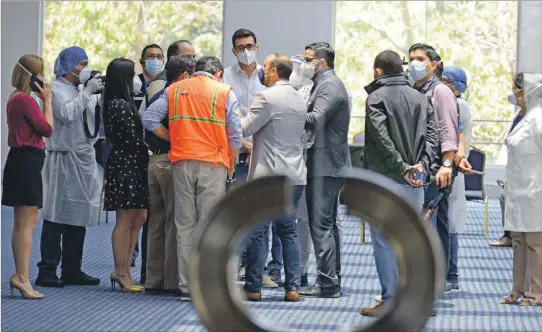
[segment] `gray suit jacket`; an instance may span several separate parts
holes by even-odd
[[[287,175],[291,180],[293,185],[306,185],[306,168],[303,157],[303,148],[301,144],[301,140],[305,124],[306,110],[306,102],[287,81],[281,80],[274,85],[256,95],[254,99],[249,112],[242,122],[244,137],[253,136],[253,151],[247,179],[251,180],[256,178],[273,175]]]
[[[308,177],[321,176],[339,177],[343,172],[351,167],[351,162],[348,141],[348,135],[350,119],[350,108],[348,94],[343,82],[338,78],[333,70],[329,70],[328,72],[324,73],[315,80],[315,87],[308,101],[308,106],[306,118],[306,128],[315,131],[314,145],[307,152]]]

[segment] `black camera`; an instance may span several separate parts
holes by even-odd
[[[101,72],[97,70],[92,70],[89,79],[88,78],[87,82],[89,81],[97,75],[101,75]],[[100,78],[105,85],[106,82],[106,76],[100,76],[99,78]],[[101,89],[97,91],[93,94],[101,94],[103,91],[103,89]],[[85,85],[86,87],[86,82]]]

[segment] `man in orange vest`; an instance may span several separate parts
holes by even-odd
[[[220,83],[223,72],[223,66],[217,57],[202,57],[196,63],[194,76],[170,85],[159,99],[146,110],[143,122],[145,128],[161,138],[170,141],[169,159],[173,167],[175,198],[175,223],[177,230],[177,246],[179,285],[181,300],[190,301],[188,287],[188,271],[192,246],[192,237],[195,226],[226,192],[226,183],[228,171],[232,175],[242,140],[242,130],[239,117],[236,111],[238,102],[230,86]],[[169,119],[169,130],[153,119],[160,119],[167,115]]]

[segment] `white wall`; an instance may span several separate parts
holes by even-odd
[[[517,72],[533,72],[542,73],[542,1],[520,1],[518,11],[518,42],[517,65]]]
[[[36,1],[1,1],[1,109],[0,113],[1,131],[1,156],[2,174],[9,149],[7,143],[7,136],[6,107],[9,96],[13,90],[11,83],[11,77],[14,66],[22,55],[29,54],[41,55],[42,49],[42,2]]]
[[[258,62],[262,64],[266,56],[272,53],[283,53],[288,55],[303,54],[305,45],[313,42],[324,41],[333,45],[335,26],[335,1],[304,1],[280,0],[274,1],[256,0],[248,1],[225,1],[224,8],[223,49],[225,67],[233,65],[237,61],[232,52],[232,35],[237,29],[245,28],[255,32],[260,49],[258,56]]]

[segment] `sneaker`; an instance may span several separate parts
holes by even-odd
[[[183,301],[187,302],[191,301],[191,296],[189,292],[180,291],[181,295],[180,293],[180,300]]]
[[[279,269],[270,269],[268,274],[272,281],[280,285],[280,284],[284,284],[283,283],[281,279],[281,270]]]
[[[268,275],[264,274],[263,277],[261,285],[262,288],[277,288],[279,287],[278,284],[273,281]]]
[[[446,293],[457,292],[459,291],[459,286],[457,281],[453,282],[448,282],[448,280],[445,284],[444,292]]]
[[[382,296],[380,295],[378,295],[374,297],[374,301],[378,303],[382,303]]]

